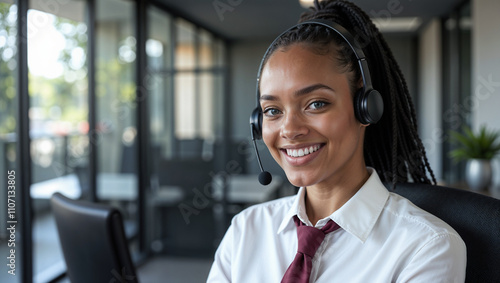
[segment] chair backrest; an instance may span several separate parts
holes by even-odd
[[[131,259],[124,231],[122,218],[120,212],[116,209],[106,205],[70,199],[57,192],[51,199],[51,204],[57,227],[60,241],[67,267],[67,273],[72,283],[85,282],[105,283],[114,282],[138,282],[134,266]]]
[[[466,282],[500,282],[500,200],[483,195],[459,189],[424,184],[406,183],[396,184],[394,192],[408,199],[421,208],[443,220],[455,229],[460,235],[464,241],[467,247],[467,259]],[[390,188],[390,184],[385,185]]]

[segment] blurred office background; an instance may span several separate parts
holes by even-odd
[[[65,265],[49,203],[50,194],[58,191],[72,198],[107,203],[118,207],[125,217],[125,228],[134,260],[144,274],[165,282],[203,282],[212,261],[213,254],[233,215],[248,205],[295,193],[260,141],[258,145],[265,168],[273,173],[275,181],[265,189],[256,180],[258,169],[250,136],[248,118],[255,105],[255,79],[260,60],[269,43],[282,31],[294,24],[305,9],[298,1],[231,0],[149,0],[0,0],[0,254],[3,259],[0,269],[0,282],[56,282],[64,279]],[[404,72],[416,106],[420,133],[439,183],[460,186],[464,178],[464,164],[452,162],[447,154],[453,147],[448,132],[467,125],[477,130],[481,124],[500,130],[500,59],[499,0],[446,0],[440,1],[354,0],[374,19],[390,45]],[[7,275],[6,257],[9,234],[7,229],[7,173],[15,169],[16,185],[16,276]],[[494,165],[495,179],[489,191],[494,195],[500,188],[500,168],[497,160]]]

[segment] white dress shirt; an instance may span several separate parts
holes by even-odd
[[[327,234],[313,259],[310,282],[464,282],[466,265],[466,247],[458,233],[441,220],[415,206],[408,200],[387,190],[381,182],[375,170],[368,168],[371,176],[358,192],[343,206],[328,217],[317,222],[316,227],[321,228],[330,218],[342,227],[334,232]],[[313,226],[306,216],[304,196],[306,188],[301,188],[296,196],[287,197],[253,206],[235,216],[218,249],[207,282],[261,283],[266,282],[280,282],[286,270],[296,255],[298,242],[293,216],[297,215],[306,225]]]

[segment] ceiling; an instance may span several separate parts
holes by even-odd
[[[230,40],[257,40],[274,38],[279,33],[297,22],[299,15],[306,10],[300,5],[298,0],[178,0],[155,0],[173,13],[189,20],[217,34]],[[352,0],[372,17],[380,17],[384,20],[403,17],[420,17],[423,23],[431,18],[445,15],[449,13],[463,1],[458,0]]]

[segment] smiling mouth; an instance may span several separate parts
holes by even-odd
[[[302,157],[310,154],[313,153],[318,150],[323,146],[319,144],[317,145],[315,145],[307,147],[296,149],[284,149],[284,150],[288,156],[293,157]]]

